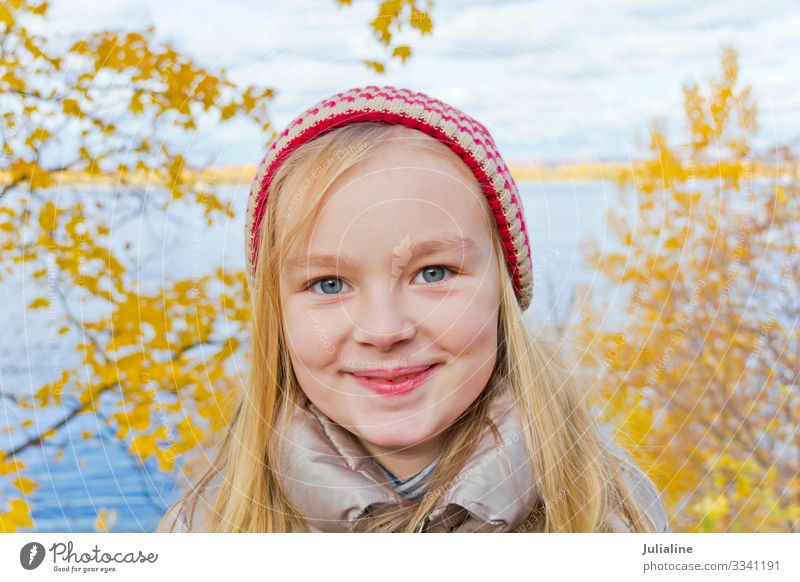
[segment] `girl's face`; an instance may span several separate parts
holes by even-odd
[[[413,146],[392,144],[375,157],[342,174],[325,194],[320,216],[309,226],[307,240],[288,256],[281,281],[284,327],[294,371],[305,394],[324,414],[352,433],[372,455],[400,477],[415,473],[438,455],[443,431],[476,400],[486,385],[496,362],[498,313],[500,294],[496,259],[492,250],[492,231],[484,209],[487,204],[476,180],[466,167]],[[435,366],[423,382],[403,393],[356,378],[382,369]],[[290,177],[276,211],[282,217],[297,192],[298,177]]]

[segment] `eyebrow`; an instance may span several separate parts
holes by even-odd
[[[409,244],[410,260],[440,252],[452,252],[457,251],[468,252],[477,249],[477,244],[473,238],[457,235],[449,235],[439,239],[418,242]],[[334,270],[340,268],[353,271],[357,270],[357,261],[347,256],[338,256],[334,254],[317,254],[292,259],[287,262],[286,268],[291,271],[303,268],[320,267]]]

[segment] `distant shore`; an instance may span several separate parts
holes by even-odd
[[[509,168],[516,181],[520,183],[564,182],[583,181],[616,181],[625,174],[631,173],[642,161],[632,160],[627,162],[621,161],[608,162],[576,161],[560,163],[546,163],[523,165],[510,163]],[[181,179],[185,182],[197,181],[211,185],[249,185],[256,173],[256,166],[251,164],[232,166],[212,166],[196,173],[184,172]],[[138,173],[127,174],[123,176],[93,175],[77,172],[61,172],[53,175],[55,185],[139,185],[165,183],[154,174]],[[754,178],[776,178],[778,173],[775,167],[754,163],[750,169],[750,176]],[[10,182],[8,173],[0,170],[0,187]]]

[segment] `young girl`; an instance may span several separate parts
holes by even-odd
[[[516,185],[486,128],[462,112],[422,93],[399,88],[370,86],[341,92],[309,108],[276,138],[262,163],[251,190],[246,227],[246,254],[252,294],[252,344],[249,382],[211,468],[193,488],[182,495],[159,524],[159,531],[259,532],[509,532],[670,531],[658,490],[622,449],[600,435],[585,404],[583,387],[551,340],[531,334],[521,318],[532,297],[532,265],[522,206]]]

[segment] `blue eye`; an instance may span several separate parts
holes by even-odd
[[[425,282],[432,283],[440,283],[444,278],[446,272],[451,271],[447,268],[442,266],[429,266],[421,270],[420,272],[423,276]],[[438,274],[441,273],[441,276]]]
[[[343,280],[336,278],[330,277],[316,280],[309,285],[309,289],[311,289],[320,283],[323,290],[321,294],[328,295],[334,295],[338,294],[337,291],[341,291],[341,288],[343,284]],[[328,291],[333,291],[330,293],[326,292]]]

